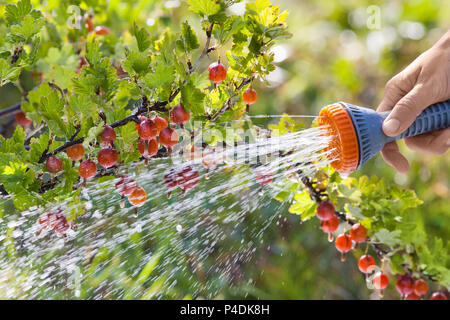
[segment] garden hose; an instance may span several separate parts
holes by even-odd
[[[431,105],[422,112],[408,129],[400,135],[394,137],[390,137],[384,134],[382,128],[383,121],[386,119],[390,112],[378,113],[374,110],[342,102],[335,103],[324,107],[321,111],[319,117],[319,126],[323,126],[326,130],[326,135],[333,137],[326,149],[330,151],[327,156],[335,170],[344,175],[349,174],[356,170],[360,169],[365,163],[379,152],[387,143],[407,137],[411,137],[433,131],[443,129],[450,127],[450,98],[449,100]]]

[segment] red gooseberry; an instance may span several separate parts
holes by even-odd
[[[377,272],[374,276],[372,280],[373,286],[374,284],[375,289],[381,290],[385,289],[388,285],[389,281],[388,277],[383,273],[381,272]]]
[[[138,133],[139,137],[144,140],[149,140],[155,138],[158,134],[158,129],[156,124],[153,120],[147,119],[146,119],[139,124]]]
[[[162,129],[163,129],[167,127],[168,125],[167,121],[164,118],[157,116],[152,120],[155,122],[158,132],[158,136]]]
[[[79,173],[82,178],[87,179],[94,177],[96,175],[97,167],[96,163],[94,161],[90,160],[86,160],[82,162],[81,161],[79,168]]]
[[[403,296],[404,296],[413,292],[413,280],[409,275],[405,274],[404,275],[400,275],[397,279],[396,284],[396,288],[399,293]]]
[[[208,67],[209,75],[209,80],[217,84],[221,83],[222,81],[226,79],[227,74],[227,70],[224,65],[223,65],[219,62],[214,62]]]
[[[436,292],[431,295],[430,300],[448,300],[446,295],[444,293],[440,292]]]
[[[84,148],[82,144],[77,144],[70,147],[66,150],[67,156],[73,161],[77,161],[81,160],[84,156],[85,152]]]
[[[367,274],[367,273],[371,273],[374,269],[375,265],[375,261],[373,257],[369,255],[362,255],[358,261],[358,267],[361,272]]]
[[[170,127],[167,127],[162,130],[161,131],[159,135],[159,140],[160,144],[166,147],[170,148],[174,146],[178,143],[179,138],[178,134],[176,130]]]
[[[331,202],[327,201],[322,201],[318,206],[316,210],[316,214],[319,219],[323,221],[325,221],[330,220],[334,215],[335,217],[335,209]]]
[[[190,115],[188,111],[187,111],[181,103],[173,108],[170,114],[170,121],[173,123],[182,125],[190,120]]]
[[[336,231],[339,226],[340,223],[338,218],[334,215],[332,218],[326,221],[321,221],[321,229],[326,233],[328,233],[328,238],[330,242],[334,239],[333,238],[332,233]]]
[[[20,125],[24,127],[30,126],[32,123],[32,121],[26,117],[25,113],[22,111],[18,111],[20,112],[15,113],[14,118],[15,116],[15,121]]]
[[[55,173],[60,172],[63,168],[63,164],[62,160],[57,157],[53,156],[52,156],[48,158],[46,162],[46,166],[47,170],[51,173]]]
[[[146,158],[149,158],[157,154],[158,150],[158,143],[155,139],[145,140],[139,139],[138,142],[138,150],[141,155]]]
[[[354,241],[357,243],[361,243],[366,241],[367,237],[367,229],[359,223],[357,223],[353,225],[350,231],[350,235],[353,241]]]
[[[256,90],[249,88],[243,94],[243,100],[247,105],[251,105],[255,103],[257,100],[258,95],[256,91]]]
[[[107,147],[108,148],[104,148],[99,151],[97,156],[98,162],[102,167],[108,168],[113,166],[117,163],[118,157],[118,152],[114,149]]]
[[[146,201],[147,197],[146,192],[142,187],[138,186],[136,186],[133,190],[128,196],[128,199],[132,205],[136,207],[140,207],[144,205]]]
[[[425,295],[428,291],[428,287],[427,283],[423,280],[421,279],[419,279],[415,281],[413,287],[414,292],[417,296],[421,296]]]
[[[336,249],[342,253],[341,257],[341,261],[345,261],[345,253],[346,253],[351,250],[352,246],[352,241],[349,235],[345,234],[342,234],[338,236],[335,241],[335,245]]]
[[[105,125],[103,130],[100,134],[101,143],[104,145],[109,145],[115,141],[116,139],[116,134],[114,128],[108,125]]]

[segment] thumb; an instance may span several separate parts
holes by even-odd
[[[417,84],[413,89],[397,102],[392,111],[383,123],[383,130],[386,135],[393,137],[399,135],[411,126],[415,119],[419,116],[421,112],[433,103],[431,99],[430,90],[421,84]]]

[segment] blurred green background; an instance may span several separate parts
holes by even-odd
[[[376,108],[382,96],[385,83],[439,39],[450,26],[450,6],[447,0],[378,1],[354,0],[343,1],[315,0],[294,1],[290,0],[273,0],[272,2],[289,11],[288,21],[293,38],[274,47],[275,58],[279,66],[269,78],[272,85],[268,88],[261,84],[255,85],[261,97],[251,110],[252,114],[270,114],[317,115],[321,107],[340,100],[363,106]],[[301,225],[297,216],[291,215],[286,211],[280,213],[288,218],[280,225],[273,224],[265,233],[264,240],[266,245],[256,252],[254,261],[240,266],[243,281],[228,289],[226,285],[216,297],[223,298],[316,299],[367,299],[371,297],[363,278],[356,266],[356,259],[350,255],[345,263],[340,262],[338,253],[318,227],[319,222],[315,219]],[[378,155],[353,176],[368,175],[383,177],[390,183],[413,189],[424,204],[409,214],[419,218],[430,239],[437,235],[447,241],[450,233],[450,211],[449,207],[450,191],[450,153],[437,157],[411,152],[400,143],[412,165],[408,175],[398,175]],[[105,1],[88,1],[96,4],[95,23],[103,23],[117,31],[134,19],[147,25],[162,24],[177,29],[180,19],[193,17],[187,10],[186,2],[172,1],[123,1],[119,10],[116,2],[109,4]],[[0,88],[0,106],[5,107],[12,105],[21,94],[11,86]],[[179,291],[169,297],[182,297],[189,294],[189,288],[174,287],[170,291]],[[398,298],[391,280],[390,288],[386,294],[386,298]],[[262,208],[254,214],[262,217],[276,207]],[[40,1],[40,5],[47,5],[57,11],[57,1]],[[253,285],[246,285],[248,279],[252,279]]]

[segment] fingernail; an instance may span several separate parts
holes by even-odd
[[[383,131],[388,135],[395,135],[398,130],[400,126],[400,122],[396,119],[389,119],[383,123]]]

